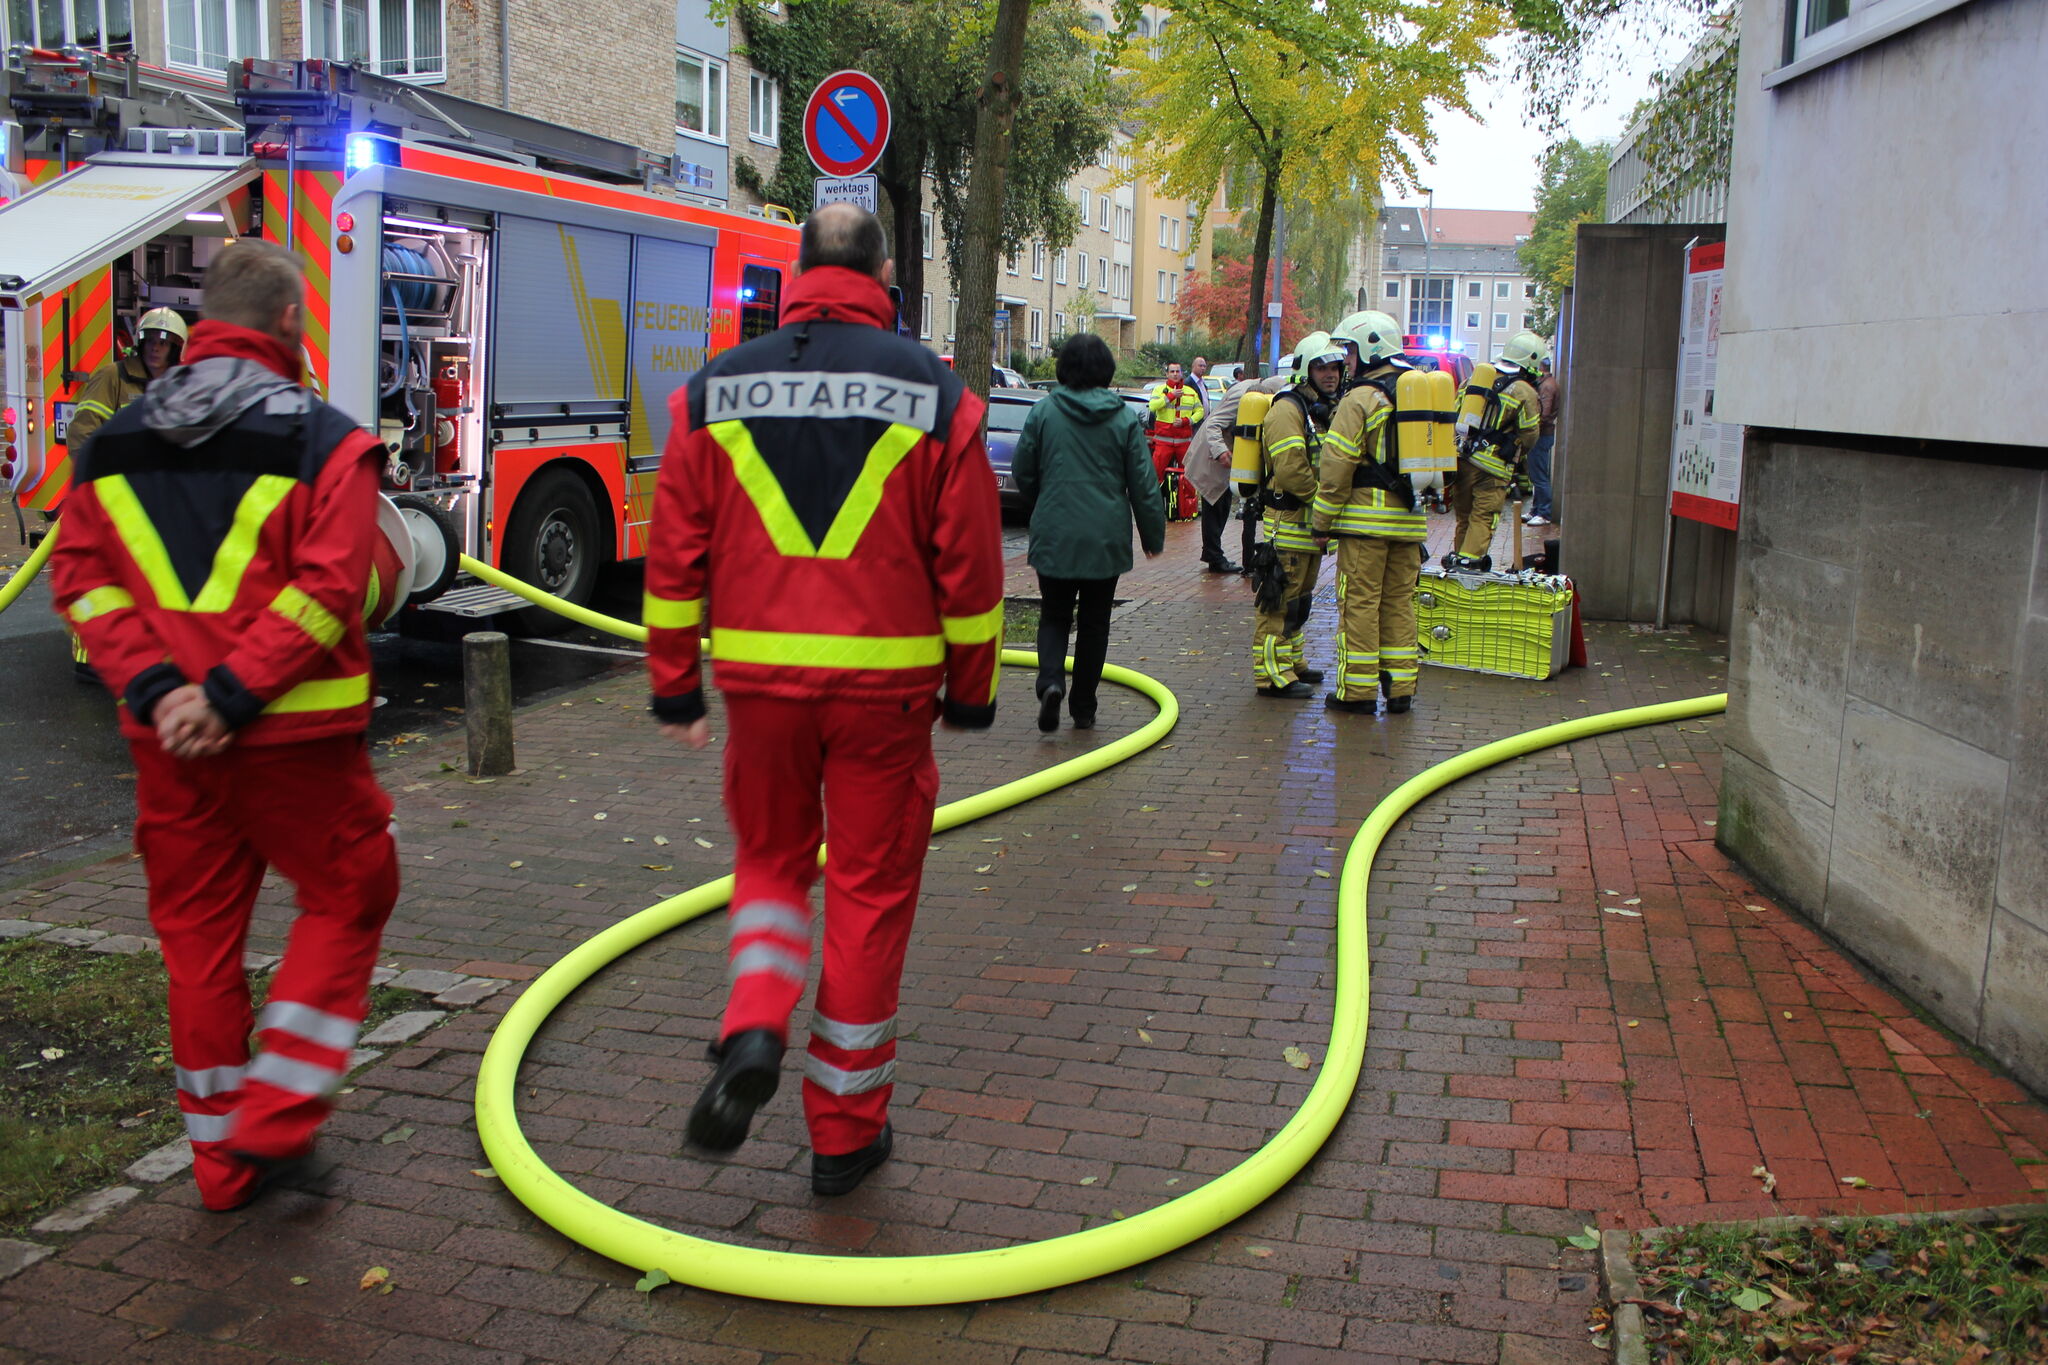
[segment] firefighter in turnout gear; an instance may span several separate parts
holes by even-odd
[[[374,438],[297,383],[305,285],[295,258],[275,245],[247,239],[225,249],[208,271],[205,318],[194,330],[185,361],[103,425],[79,456],[52,565],[54,605],[84,639],[119,710],[137,772],[137,843],[148,878],[148,909],[165,961],[176,1086],[204,1206],[227,1211],[254,1198],[272,1167],[308,1153],[354,1048],[383,927],[399,890],[390,801],[373,778],[366,742],[372,695],[364,615],[370,586],[382,449]],[[254,1018],[242,960],[247,927],[267,865],[295,882],[300,911],[260,1018]],[[250,1059],[252,1025],[263,1049]]]
[[[1255,603],[1254,670],[1259,697],[1306,701],[1324,676],[1321,670],[1304,667],[1303,630],[1310,612],[1319,563],[1327,548],[1316,540],[1309,525],[1310,505],[1317,492],[1316,463],[1340,387],[1345,359],[1344,349],[1325,332],[1317,331],[1298,344],[1293,356],[1293,386],[1276,396],[1260,431],[1267,471],[1262,490],[1264,538],[1260,551],[1269,546],[1283,585],[1277,595],[1262,591]]]
[[[1406,366],[1398,323],[1385,313],[1368,311],[1349,315],[1332,335],[1355,352],[1360,372],[1339,403],[1324,444],[1311,520],[1313,534],[1336,539],[1339,628],[1337,687],[1324,698],[1329,709],[1372,714],[1384,684],[1390,715],[1409,711],[1417,687],[1418,655],[1414,599],[1428,523],[1397,460],[1392,422],[1394,381]]]
[[[699,632],[707,623],[730,732],[724,755],[725,808],[737,842],[729,924],[730,991],[721,1026],[716,1068],[688,1118],[688,1139],[715,1152],[740,1146],[757,1109],[777,1091],[790,1017],[805,985],[813,935],[810,895],[825,827],[833,845],[825,873],[823,963],[812,1011],[802,1087],[815,1194],[846,1194],[889,1155],[900,983],[939,783],[930,734],[934,720],[976,730],[992,724],[1002,635],[1003,571],[997,487],[980,435],[985,406],[932,351],[894,335],[887,240],[876,217],[842,202],[808,218],[779,328],[711,360],[672,401],[674,424],[660,470],[645,599],[655,715],[668,734],[697,749],[709,742]]]
[[[1461,455],[1452,500],[1456,521],[1453,553],[1444,556],[1443,567],[1450,572],[1482,572],[1492,567],[1489,548],[1510,488],[1540,433],[1540,406],[1533,378],[1547,349],[1539,337],[1525,330],[1511,339],[1494,368],[1499,372],[1481,424],[1469,433]]]

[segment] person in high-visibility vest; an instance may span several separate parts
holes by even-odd
[[[1492,567],[1490,545],[1506,501],[1510,482],[1519,476],[1525,458],[1538,439],[1540,424],[1539,398],[1532,378],[1548,349],[1537,335],[1524,331],[1511,338],[1495,365],[1499,376],[1487,407],[1485,422],[1473,432],[1460,456],[1451,501],[1456,516],[1453,551],[1442,559],[1444,569],[1454,572],[1482,572]]]
[[[893,333],[887,238],[875,216],[845,202],[822,207],[805,222],[780,329],[730,350],[700,369],[671,401],[674,422],[658,476],[644,608],[655,716],[667,734],[696,749],[710,741],[699,633],[706,622],[726,711],[725,806],[736,841],[729,930],[731,984],[712,1074],[686,1122],[690,1142],[714,1152],[736,1149],[778,1085],[791,1014],[804,989],[811,949],[811,894],[824,827],[831,827],[831,860],[825,870],[823,963],[809,1024],[802,1096],[813,1150],[812,1191],[845,1194],[889,1156],[900,982],[938,790],[931,726],[984,729],[993,722],[1003,617],[1003,567],[997,485],[980,435],[985,406],[934,353]]]
[[[364,611],[369,590],[382,451],[375,438],[297,383],[306,293],[297,259],[277,245],[246,239],[224,249],[208,270],[206,303],[182,364],[107,421],[76,457],[60,538],[50,561],[55,609],[83,638],[119,710],[138,778],[136,840],[148,879],[148,912],[165,960],[176,1087],[203,1205],[225,1211],[249,1202],[275,1167],[308,1153],[345,1073],[367,1005],[369,978],[399,883],[390,801],[372,775],[365,738],[372,700]],[[260,1018],[254,1018],[242,959],[249,918],[267,866],[295,882],[301,911]],[[263,1050],[250,1058],[252,1027]]]
[[[1186,382],[1178,362],[1166,365],[1165,381],[1151,392],[1147,402],[1152,421],[1151,436],[1152,458],[1164,497],[1167,487],[1169,469],[1184,479],[1187,458],[1194,431],[1206,409],[1206,396],[1200,385]],[[1173,508],[1168,506],[1168,515],[1174,515]]]

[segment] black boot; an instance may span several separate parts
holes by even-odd
[[[822,1196],[836,1196],[849,1193],[860,1185],[867,1174],[890,1156],[894,1144],[891,1126],[886,1121],[879,1136],[873,1143],[850,1153],[831,1155],[814,1154],[812,1160],[812,1186],[814,1194]]]
[[[1295,670],[1296,675],[1299,680],[1310,685],[1320,684],[1325,678],[1324,670],[1298,666]]]
[[[1037,723],[1039,731],[1046,733],[1054,732],[1058,727],[1060,708],[1065,696],[1065,688],[1057,683],[1045,689],[1040,695]]]
[[[1387,713],[1391,715],[1405,714],[1411,710],[1413,699],[1411,694],[1397,697],[1389,697],[1387,701]]]
[[[1256,688],[1256,693],[1259,697],[1271,699],[1306,700],[1314,696],[1313,688],[1307,683],[1298,679],[1278,688],[1262,686]]]
[[[750,1029],[732,1035],[717,1046],[718,1066],[689,1115],[686,1131],[689,1142],[711,1151],[731,1151],[745,1142],[754,1112],[776,1094],[784,1045],[769,1029]]]
[[[1372,715],[1377,713],[1377,696],[1371,696],[1360,698],[1342,699],[1334,692],[1325,694],[1325,707],[1329,710],[1350,713]]]
[[[1227,559],[1205,561],[1208,572],[1216,574],[1239,574],[1243,572],[1241,566],[1234,562]]]

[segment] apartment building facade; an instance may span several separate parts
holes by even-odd
[[[1532,212],[1392,206],[1381,209],[1379,223],[1378,272],[1359,289],[1359,304],[1394,314],[1408,332],[1444,338],[1448,347],[1485,359],[1497,354],[1511,336],[1532,325],[1537,286],[1521,267],[1517,251],[1533,229]]]

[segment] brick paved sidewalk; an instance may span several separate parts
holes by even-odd
[[[1372,1026],[1362,1083],[1332,1141],[1292,1186],[1231,1228],[1122,1274],[1014,1300],[917,1310],[815,1309],[670,1288],[639,1296],[632,1272],[566,1243],[481,1175],[469,1087],[503,995],[362,1071],[323,1143],[326,1175],[231,1216],[205,1214],[182,1179],[154,1189],[0,1285],[0,1360],[788,1362],[1285,1362],[1593,1362],[1594,1258],[1557,1240],[1579,1228],[1776,1212],[1965,1206],[2036,1197],[2048,1111],[1959,1051],[1728,867],[1713,849],[1716,720],[1583,740],[1468,780],[1425,803],[1390,837],[1372,884]],[[1313,1079],[1282,1056],[1296,1046],[1321,1063],[1328,1026],[1334,873],[1358,820],[1406,775],[1491,736],[1574,715],[1719,689],[1718,640],[1594,627],[1590,667],[1541,685],[1428,668],[1416,713],[1369,721],[1250,697],[1242,588],[1157,562],[1134,579],[1113,651],[1179,691],[1184,720],[1168,743],[1097,779],[937,839],[906,983],[896,1158],[844,1200],[813,1200],[793,1084],[766,1110],[756,1138],[727,1162],[677,1154],[723,989],[722,930],[702,922],[656,941],[598,975],[542,1031],[520,1085],[527,1132],[546,1157],[601,1200],[680,1231],[748,1245],[881,1256],[994,1246],[1073,1231],[1162,1203],[1243,1159],[1284,1122]],[[599,927],[726,869],[715,768],[658,744],[631,689],[612,682],[520,715],[522,775],[476,784],[451,771],[459,739],[408,744],[382,767],[405,822],[406,893],[386,945],[389,964],[527,978]],[[1110,688],[1094,736],[1033,730],[1027,678],[1011,672],[996,732],[939,737],[947,800],[1128,732],[1147,708]],[[130,932],[142,929],[138,870],[116,862],[19,896],[0,913]],[[254,948],[274,952],[288,910],[266,891]],[[355,1288],[371,1265],[391,1270],[391,1294]],[[1327,664],[1328,604],[1311,629]]]

